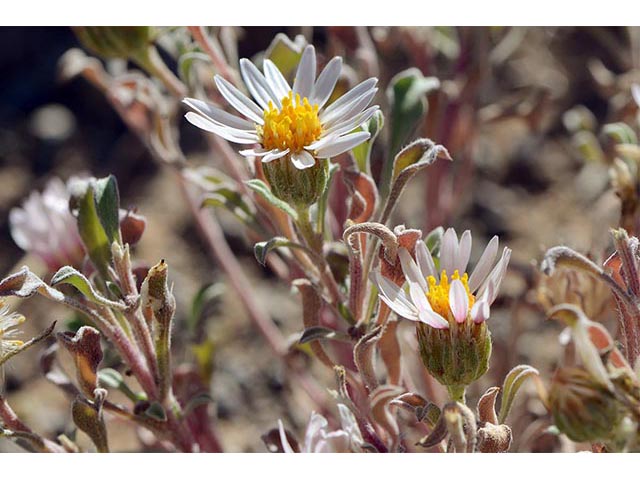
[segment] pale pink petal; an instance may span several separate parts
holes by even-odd
[[[411,299],[416,308],[420,311],[426,310],[431,311],[433,310],[427,298],[424,290],[416,283],[409,282],[409,291]]]
[[[373,272],[371,276],[372,282],[377,285],[380,292],[380,298],[393,310],[399,315],[410,320],[417,320],[416,309],[411,301],[406,295],[404,291],[392,282],[383,276],[378,272]]]
[[[280,438],[281,443],[284,453],[295,453],[288,440],[285,431],[282,421],[279,418],[278,423],[278,427]]]
[[[446,271],[447,275],[452,275],[454,269],[458,248],[458,241],[456,233],[452,227],[446,230],[443,236],[440,251],[440,269]]]
[[[414,321],[418,321],[418,313],[408,308],[399,301],[393,301],[383,295],[380,295],[379,298],[392,310],[397,314],[402,317],[408,320]]]
[[[405,248],[399,248],[398,255],[400,259],[403,272],[406,278],[409,283],[417,283],[425,292],[429,289],[425,278],[409,253]]]
[[[469,300],[466,290],[460,280],[452,280],[449,291],[449,300],[451,312],[458,323],[462,323],[466,320],[468,312]]]
[[[459,242],[459,246],[455,261],[454,270],[458,270],[461,276],[465,273],[467,268],[470,256],[472,244],[472,237],[470,231],[466,229],[462,235]]]
[[[419,316],[418,320],[421,322],[431,326],[437,329],[449,329],[449,323],[442,316],[437,313],[433,311],[424,310],[424,311],[419,312]]]
[[[323,438],[323,432],[328,428],[328,423],[325,417],[315,412],[312,412],[305,434],[303,452],[308,453],[314,451],[315,444]]]
[[[480,300],[475,303],[472,308],[470,314],[473,321],[477,324],[481,323],[485,321],[489,318],[490,312],[490,308],[488,303],[484,300]]]
[[[497,296],[500,286],[506,272],[510,257],[512,251],[507,247],[505,247],[502,254],[501,258],[487,278],[482,287],[478,290],[478,294],[482,295],[489,285],[493,285],[493,292],[488,298],[489,304],[492,304]]]
[[[474,293],[485,280],[490,271],[498,251],[499,241],[498,237],[494,236],[487,245],[476,266],[469,279],[468,284],[471,292]]]
[[[429,276],[437,277],[437,273],[434,261],[431,254],[428,249],[424,241],[418,241],[416,245],[416,256],[417,262],[421,271],[422,276],[425,278]]]

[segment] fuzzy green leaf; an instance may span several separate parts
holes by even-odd
[[[538,370],[528,365],[520,365],[515,367],[509,372],[505,378],[502,389],[502,396],[500,410],[498,417],[499,424],[504,424],[514,400],[515,396],[525,380],[530,377],[539,374]]]
[[[262,266],[266,266],[266,255],[276,248],[284,247],[301,249],[311,253],[306,247],[297,243],[291,241],[283,237],[275,237],[267,241],[256,243],[254,247],[254,254],[257,260]]]
[[[71,266],[64,266],[55,273],[51,280],[51,285],[54,286],[60,284],[68,284],[72,285],[89,300],[95,303],[107,306],[119,310],[123,310],[127,307],[124,304],[107,299],[100,295],[86,277]]]
[[[273,194],[268,186],[261,180],[257,179],[253,179],[246,182],[246,185],[272,205],[288,214],[294,221],[297,221],[298,217],[297,213],[289,204],[278,198]]]

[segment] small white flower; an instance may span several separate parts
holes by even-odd
[[[443,236],[440,251],[440,269],[436,269],[434,260],[423,240],[416,243],[415,256],[417,263],[406,249],[400,247],[399,256],[403,272],[408,284],[409,294],[379,273],[375,273],[373,279],[378,287],[381,300],[400,316],[413,321],[419,321],[438,329],[447,329],[452,322],[463,323],[469,318],[476,323],[480,323],[488,319],[491,305],[496,298],[510,258],[511,250],[505,247],[499,261],[494,265],[498,250],[498,237],[494,236],[486,247],[470,276],[466,271],[470,257],[472,241],[471,234],[468,230],[464,232],[459,241],[455,229],[449,228]]]
[[[0,360],[13,351],[23,345],[23,342],[14,338],[20,333],[16,328],[16,327],[25,321],[25,317],[17,313],[10,313],[8,306],[5,305],[4,301],[0,300]]]
[[[65,185],[59,178],[53,178],[47,184],[42,194],[34,190],[21,206],[14,208],[10,211],[9,220],[12,237],[18,246],[27,252],[36,254],[46,263],[51,272],[65,265],[79,265],[84,257],[84,250],[77,228],[76,221],[69,211],[69,194]]]
[[[325,108],[340,75],[342,64],[342,57],[333,57],[316,79],[316,56],[314,47],[310,45],[304,49],[292,88],[272,60],[265,59],[263,63],[264,74],[247,59],[240,60],[240,70],[244,81],[254,100],[250,99],[218,74],[214,79],[221,94],[244,118],[230,114],[206,102],[191,98],[184,99],[184,103],[196,111],[185,114],[187,120],[197,127],[239,144],[259,144],[259,147],[240,151],[241,155],[262,157],[264,163],[288,156],[298,170],[312,167],[318,159],[331,158],[350,150],[368,139],[370,133],[352,131],[371,118],[379,107],[375,106],[368,107],[377,92],[377,79],[373,78],[364,81]]]
[[[304,443],[300,445],[300,453],[344,453],[358,451],[364,442],[357,424],[352,412],[344,404],[338,404],[340,414],[342,429],[331,431],[328,430],[328,423],[325,417],[317,413],[312,412],[305,434]],[[287,439],[282,421],[278,421],[281,444],[285,453],[295,453]]]

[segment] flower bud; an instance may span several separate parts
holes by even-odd
[[[611,393],[597,381],[593,380],[587,371],[579,368],[561,368],[555,374],[553,379],[549,397],[549,403],[554,422],[558,429],[576,442],[583,442],[606,441],[612,437],[623,416],[621,406]]]
[[[329,167],[329,162],[325,159],[317,159],[312,167],[299,170],[287,156],[262,164],[263,171],[274,195],[280,199],[288,203],[295,208],[306,208],[317,202],[327,186]]]
[[[492,346],[490,333],[486,323],[465,322],[461,323],[453,322],[448,329],[437,329],[423,323],[416,323],[416,329],[421,359],[426,368],[435,379],[451,391],[464,388],[482,376],[488,369]]]
[[[86,48],[99,55],[108,58],[119,58],[128,59],[135,58],[138,53],[145,51],[152,41],[152,31],[151,27],[145,26],[95,26],[91,27],[74,27],[73,30],[80,41]]]

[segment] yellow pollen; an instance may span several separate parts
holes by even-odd
[[[291,90],[288,95],[281,100],[282,108],[278,109],[270,100],[268,108],[264,112],[264,126],[258,126],[257,130],[262,139],[262,147],[269,150],[274,149],[284,150],[288,148],[293,153],[299,152],[306,146],[319,139],[322,131],[322,127],[318,115],[319,108],[317,104],[311,105],[306,97],[301,99],[299,93],[294,96]]]
[[[466,272],[461,278],[458,270],[455,270],[453,275],[448,278],[446,270],[442,270],[439,283],[434,276],[427,276],[427,281],[429,289],[426,295],[428,300],[434,311],[438,313],[446,319],[450,319],[450,310],[449,295],[450,281],[457,280],[461,281],[467,293],[469,300],[469,311],[475,302],[475,297],[470,291],[468,285],[468,275]]]

